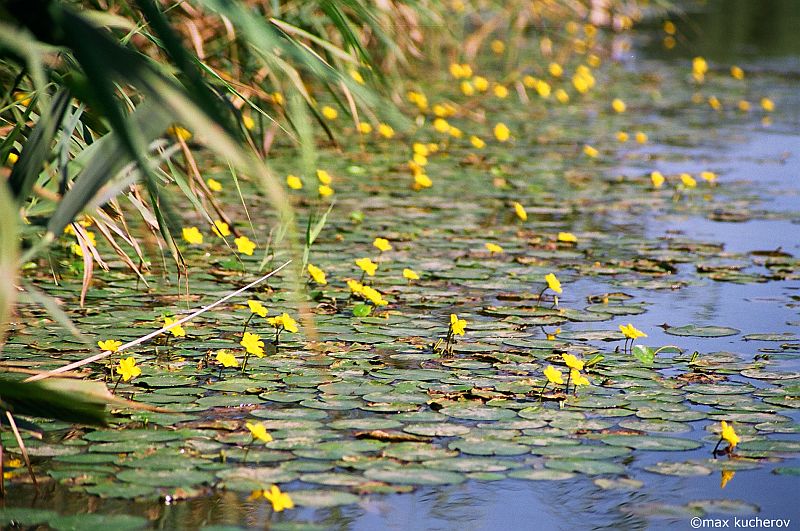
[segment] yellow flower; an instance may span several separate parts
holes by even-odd
[[[733,423],[729,424],[725,421],[721,421],[721,438],[728,442],[731,450],[737,446],[740,441],[740,437],[736,433],[733,426]]]
[[[27,107],[30,103],[32,98],[31,99],[32,94],[27,94],[24,92],[18,91],[13,93],[13,97],[16,102],[22,105]]]
[[[361,85],[365,85],[365,81],[362,76],[357,70],[353,69],[352,68],[349,72],[349,73],[352,79],[357,83]]]
[[[404,268],[402,274],[403,272],[403,277],[410,281],[413,280],[419,280],[419,275],[413,270],[408,268]]]
[[[366,257],[355,260],[355,264],[365,272],[369,276],[374,276],[378,266],[370,258]]]
[[[264,356],[264,342],[261,340],[259,335],[249,332],[245,332],[241,341],[240,340],[240,345],[246,349],[247,353],[255,355],[260,358]]]
[[[367,134],[371,133],[373,129],[372,125],[366,122],[359,122],[358,127],[358,131],[363,134]]]
[[[272,503],[273,511],[277,512],[281,512],[286,509],[290,509],[294,508],[294,504],[289,494],[281,492],[278,486],[273,485],[269,491],[262,491],[264,497]]]
[[[250,432],[254,440],[259,440],[265,443],[271,442],[273,439],[267,431],[265,427],[262,422],[254,423],[246,422],[245,426]]]
[[[560,384],[564,384],[562,372],[557,369],[551,365],[548,365],[543,372],[549,383]]]
[[[203,236],[197,227],[182,228],[182,235],[184,240],[190,244],[194,244],[198,245],[203,243]]]
[[[473,95],[475,91],[473,86],[469,81],[465,80],[460,83],[460,89],[462,93],[466,96],[471,96]]]
[[[351,280],[347,280],[347,284],[352,293],[362,295],[365,286],[359,282],[355,280],[349,279]]]
[[[332,178],[329,173],[325,170],[317,169],[316,174],[320,183],[324,185],[330,185],[332,182]]]
[[[286,182],[288,187],[294,190],[302,189],[303,184],[300,178],[291,174],[286,176]]]
[[[503,85],[498,84],[494,86],[493,91],[496,97],[503,99],[507,97],[508,95],[508,89]]]
[[[212,230],[214,234],[220,237],[225,237],[230,235],[231,233],[229,229],[229,225],[221,220],[217,220],[213,222]]]
[[[638,131],[635,134],[635,138],[636,142],[640,144],[644,144],[648,141],[648,137],[644,132]]]
[[[442,133],[447,133],[450,128],[450,124],[443,118],[438,118],[433,121],[433,126],[436,131]]]
[[[369,300],[376,306],[388,305],[388,301],[384,300],[380,292],[377,290],[369,286],[363,286],[362,289],[361,294]]]
[[[661,188],[665,181],[665,177],[658,171],[653,171],[650,176],[652,184],[656,188]]]
[[[475,76],[472,81],[474,88],[481,92],[488,90],[489,84],[488,80],[484,77],[480,76]]]
[[[711,108],[718,111],[722,109],[722,105],[719,99],[715,96],[710,96],[708,99],[708,103]]]
[[[335,109],[329,106],[323,106],[321,110],[322,113],[325,118],[329,120],[335,120],[338,116],[338,111]]]
[[[588,144],[583,147],[583,153],[589,157],[594,158],[598,157],[599,153],[599,151],[595,148]]]
[[[563,292],[560,281],[557,278],[554,273],[550,273],[545,276],[545,280],[549,288],[553,291],[560,294]]]
[[[326,285],[327,283],[326,276],[323,270],[309,263],[307,267],[309,273],[313,280],[317,283],[321,285]]]
[[[281,327],[285,330],[291,333],[297,333],[298,331],[297,322],[290,316],[286,312],[281,315],[270,319],[268,319],[269,324],[276,327],[276,328]]]
[[[702,57],[698,56],[698,57],[693,58],[692,65],[692,70],[694,75],[696,79],[699,77],[698,81],[702,81],[702,77],[708,70],[708,66],[706,60]]]
[[[563,89],[560,88],[555,91],[555,96],[558,101],[563,104],[567,104],[570,100],[570,98],[567,92]]]
[[[424,173],[414,175],[414,184],[415,188],[419,189],[424,188],[428,188],[432,186],[432,182],[430,178]]]
[[[465,335],[465,328],[468,322],[464,319],[459,319],[456,314],[450,314],[450,327],[454,335]]]
[[[534,77],[529,75],[525,75],[522,80],[525,87],[533,89],[534,87],[535,89],[538,82],[538,80]]]
[[[649,337],[645,333],[637,329],[630,323],[627,325],[619,325],[619,328],[626,338],[634,340],[641,337]]]
[[[330,186],[326,185],[320,185],[318,188],[318,192],[321,197],[327,197],[333,194],[335,192],[334,191]]]
[[[9,165],[14,165],[18,161],[19,157],[16,153],[10,152],[8,155],[6,160]]]
[[[191,139],[192,133],[186,129],[182,127],[178,126],[170,126],[167,130],[168,133],[184,141]]]
[[[506,142],[510,137],[510,131],[508,127],[504,123],[500,122],[494,126],[494,134],[497,140],[501,142]]]
[[[681,172],[680,177],[682,184],[688,188],[695,188],[697,184],[696,180],[689,174],[687,173],[682,173]]]
[[[413,149],[414,154],[418,154],[426,157],[430,154],[430,150],[427,145],[419,142],[415,142],[412,146],[412,151]]]
[[[168,331],[175,337],[185,337],[186,333],[184,329],[181,325],[177,325],[172,327]],[[167,328],[177,321],[169,317],[164,317],[164,327]]]
[[[523,205],[518,202],[513,202],[513,207],[516,215],[520,220],[525,221],[529,218]]]
[[[140,375],[142,370],[136,366],[136,360],[132,357],[128,357],[119,361],[119,365],[116,369],[122,380],[126,382]]]
[[[117,352],[118,348],[122,345],[122,341],[110,339],[106,340],[98,341],[97,343],[100,349],[104,351]]]
[[[456,138],[461,138],[463,135],[463,133],[459,128],[452,126],[448,128],[448,134],[453,137]]]
[[[619,131],[615,134],[616,138],[620,143],[624,143],[628,141],[629,137],[628,133],[627,133],[623,131]]]
[[[578,371],[583,370],[584,366],[584,362],[580,360],[575,356],[571,354],[566,353],[562,353],[562,359],[570,369],[576,370]]]
[[[747,112],[751,110],[751,105],[749,101],[745,100],[741,100],[737,103],[737,108],[741,111],[743,112]]]
[[[578,386],[589,385],[590,381],[577,370],[572,368],[570,371],[570,379],[574,386]]]
[[[730,71],[732,77],[738,80],[743,80],[745,76],[743,69],[735,65],[731,66]]]
[[[468,78],[472,76],[472,68],[467,64],[462,64],[454,63],[450,65],[449,70],[452,76],[457,79]]]
[[[407,98],[410,102],[416,104],[419,110],[423,111],[427,110],[428,106],[428,102],[427,97],[423,94],[419,92],[413,91],[409,91],[407,94]]]
[[[218,350],[216,357],[216,361],[224,367],[238,367],[238,361],[234,355],[224,350]]]
[[[710,183],[714,183],[717,179],[717,175],[713,172],[708,171],[704,171],[700,173],[700,177],[704,180]]]
[[[381,122],[378,126],[378,133],[385,138],[390,139],[395,135],[394,129],[389,125]]]
[[[551,88],[550,84],[545,81],[541,80],[537,80],[536,87],[535,87],[538,94],[541,98],[545,99],[549,98],[551,92]]]
[[[626,109],[626,105],[623,100],[619,99],[620,98],[615,98],[614,100],[613,98],[611,105],[614,111],[618,113],[623,113]]]
[[[208,187],[211,191],[218,192],[222,191],[223,188],[221,183],[218,181],[212,178],[207,178],[206,183]]]
[[[490,43],[490,47],[492,51],[496,54],[501,54],[505,51],[506,47],[505,43],[503,41],[495,39]]]
[[[677,29],[674,23],[670,21],[665,21],[663,26],[664,32],[668,34],[669,35],[673,35],[675,34]]]
[[[272,101],[277,105],[281,106],[284,104],[285,100],[283,94],[279,92],[275,92],[271,94]]]
[[[234,243],[236,244],[238,252],[245,254],[249,256],[252,256],[257,245],[246,236],[242,236],[234,239]]]
[[[557,63],[553,62],[549,64],[548,69],[549,73],[554,77],[559,78],[563,75],[563,69],[561,65]]]
[[[244,115],[242,119],[242,122],[246,129],[251,130],[255,127],[255,123],[254,119],[250,116],[248,115]]]
[[[770,98],[765,97],[760,100],[760,102],[761,106],[764,111],[769,112],[773,112],[775,108],[775,104],[774,103]]]
[[[572,243],[577,243],[577,237],[573,233],[567,232],[559,232],[557,238],[559,242]]]
[[[496,244],[488,242],[489,243],[485,243],[485,246],[488,251],[493,254],[498,253],[503,253],[504,251],[502,247]]]
[[[373,246],[382,252],[391,251],[392,247],[387,239],[377,237],[373,242]]]
[[[252,313],[257,315],[263,318],[268,314],[268,311],[259,300],[248,300],[247,303],[251,312]]]
[[[427,165],[428,164],[428,160],[427,156],[418,153],[414,153],[412,159],[413,163],[421,168]]]

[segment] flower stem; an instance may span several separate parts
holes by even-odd
[[[242,335],[244,334],[254,314],[252,312],[244,324],[243,332],[242,330]]]
[[[538,296],[536,306],[535,304],[535,308],[537,308],[540,306],[542,299],[543,294],[544,294],[547,289],[547,287],[543,288],[545,289],[542,289]]]

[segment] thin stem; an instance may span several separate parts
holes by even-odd
[[[120,375],[115,384],[113,390],[112,388],[112,393],[116,392],[116,390],[119,384],[122,379],[122,375]]]
[[[543,399],[543,394],[546,388],[549,383],[549,381],[547,381],[540,391],[539,394],[540,396],[539,401],[542,401]]]
[[[250,442],[246,447],[245,455],[244,456],[242,461],[243,463],[246,462],[247,457],[249,453],[250,449],[253,444],[255,440],[255,439],[254,435]]]
[[[242,335],[245,333],[249,324],[254,315],[252,312],[246,321],[243,328]]]
[[[542,289],[538,296],[536,306],[535,304],[535,308],[538,308],[541,303],[543,294],[547,289],[547,287],[543,288],[545,289]]]
[[[241,371],[243,374],[246,368],[250,353],[249,351],[246,351],[245,358],[243,362]]]
[[[716,459],[717,451],[718,449],[723,440],[723,438],[720,438],[715,447],[712,453]]]

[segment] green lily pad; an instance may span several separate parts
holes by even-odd
[[[365,472],[365,476],[370,479],[395,484],[418,485],[437,485],[458,484],[463,482],[467,479],[461,474],[456,472],[445,470],[435,470],[419,467],[405,467],[398,469],[385,469],[375,468],[369,469]]]
[[[568,471],[555,469],[520,469],[512,471],[506,474],[510,478],[527,480],[532,481],[560,481],[570,479],[576,476],[576,474]]]
[[[733,328],[718,326],[699,326],[690,324],[688,325],[677,327],[669,327],[665,329],[665,333],[677,336],[686,336],[706,338],[721,337],[736,335],[740,333],[740,331]]]
[[[696,449],[703,445],[699,442],[687,439],[658,436],[630,435],[605,434],[593,436],[606,444],[614,446],[625,446],[637,450],[660,451],[683,451]]]
[[[604,460],[575,458],[562,458],[557,459],[548,459],[545,463],[545,467],[556,470],[586,474],[590,475],[609,474],[623,474],[625,471],[625,467],[619,464]]]
[[[454,450],[458,450],[466,454],[473,455],[520,455],[529,453],[530,448],[525,445],[507,441],[492,439],[462,439],[451,442],[448,447]]]
[[[711,474],[711,469],[698,463],[690,462],[659,462],[655,464],[644,468],[646,470],[657,474],[675,476],[705,476]]]
[[[335,490],[296,490],[288,492],[294,503],[299,506],[319,508],[342,506],[354,504],[359,501],[359,497],[351,493]]]

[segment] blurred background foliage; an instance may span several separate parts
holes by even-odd
[[[471,62],[491,35],[504,35],[508,44],[506,69],[519,73],[538,58],[518,54],[532,29],[557,40],[565,19],[581,19],[611,26],[602,17],[628,3],[528,0],[464,2],[460,0],[278,0],[163,2],[152,0],[112,1],[9,0],[0,4],[0,189],[2,225],[0,239],[4,285],[0,290],[0,307],[6,312],[15,293],[48,306],[45,296],[12,275],[20,267],[48,267],[42,252],[55,241],[83,261],[83,303],[95,267],[108,269],[109,257],[98,251],[97,239],[148,286],[148,269],[160,259],[163,271],[176,270],[179,280],[186,271],[179,243],[184,222],[178,212],[190,208],[213,231],[216,221],[228,224],[232,238],[242,235],[202,175],[210,163],[226,170],[244,205],[238,179],[251,179],[269,202],[277,229],[263,253],[262,270],[279,254],[297,258],[294,270],[298,279],[314,232],[318,234],[327,204],[305,214],[307,226],[300,227],[281,182],[269,170],[270,151],[278,147],[298,150],[298,174],[314,174],[317,142],[338,144],[338,134],[324,117],[323,101],[358,129],[360,123],[388,123],[402,132],[431,112],[420,107],[407,119],[401,111],[406,92],[432,68],[446,69],[452,62]],[[55,304],[48,303],[53,317],[70,326]],[[598,21],[596,4],[603,6]]]

